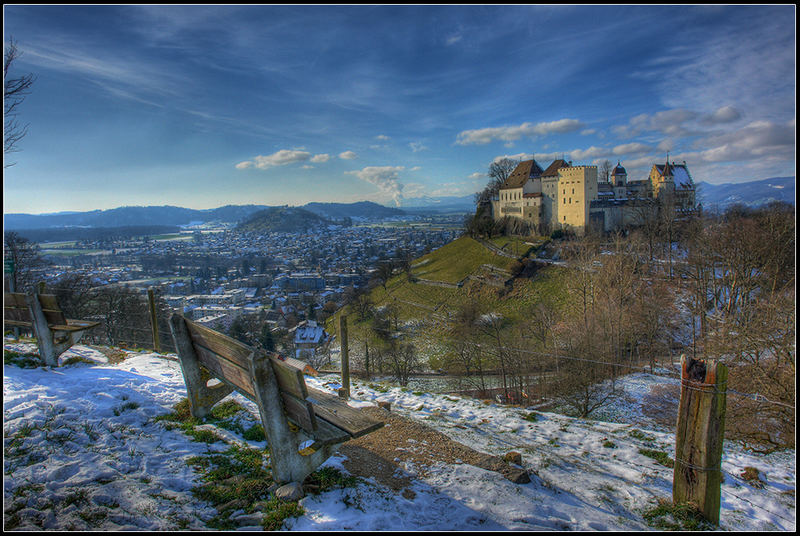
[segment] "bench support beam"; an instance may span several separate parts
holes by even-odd
[[[176,314],[170,317],[170,326],[177,350],[186,387],[192,418],[203,419],[208,415],[215,404],[235,390],[227,384],[220,384],[213,387],[207,387],[209,375],[202,370],[183,317]]]
[[[299,433],[291,431],[283,410],[278,384],[269,357],[252,355],[250,357],[250,366],[255,392],[256,400],[270,449],[270,461],[274,480],[280,483],[301,482],[334,453],[338,444],[325,445],[310,455],[302,455],[297,451],[304,438]]]
[[[58,367],[58,356],[72,345],[65,343],[56,343],[53,333],[50,329],[38,296],[38,292],[34,291],[25,296],[31,315],[34,333],[37,339],[40,356],[47,366]]]

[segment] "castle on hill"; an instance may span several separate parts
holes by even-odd
[[[624,167],[619,163],[613,170],[608,180],[598,180],[598,166],[576,166],[562,159],[554,160],[544,171],[534,159],[519,163],[500,188],[497,197],[490,202],[494,221],[507,217],[519,218],[544,234],[559,229],[583,233],[588,227],[605,231],[619,230],[640,224],[646,212],[659,202],[671,204],[679,214],[694,210],[696,202],[695,185],[685,161],[681,165],[668,160],[663,164],[654,164],[647,179],[629,181]]]

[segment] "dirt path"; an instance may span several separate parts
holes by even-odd
[[[438,462],[450,464],[465,463],[501,473],[510,480],[521,483],[528,482],[527,475],[523,469],[513,466],[501,458],[476,451],[423,424],[377,407],[361,409],[369,415],[386,423],[384,427],[363,437],[348,442],[339,447],[339,452],[348,458],[343,464],[351,474],[366,478],[374,478],[380,483],[396,491],[402,490],[404,497],[413,498],[413,491],[407,489],[413,477],[402,468],[410,466],[419,476],[425,476],[430,466]]]

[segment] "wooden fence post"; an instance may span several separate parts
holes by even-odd
[[[350,392],[349,362],[348,347],[347,324],[347,317],[343,313],[339,318],[339,332],[341,347],[341,367],[342,385],[343,393],[340,394],[344,398],[349,398]]]
[[[673,482],[673,504],[693,504],[709,522],[719,525],[722,478],[721,464],[726,406],[726,395],[728,371],[726,365],[714,361],[706,362],[681,355],[681,391],[676,432],[676,449]]]
[[[152,330],[153,344],[154,350],[159,353],[161,353],[159,334],[154,293],[153,288],[148,288],[148,297],[150,316]]]

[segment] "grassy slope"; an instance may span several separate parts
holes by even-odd
[[[505,290],[471,281],[460,288],[446,288],[409,281],[405,274],[396,275],[387,283],[387,287],[377,286],[369,295],[375,307],[391,306],[397,309],[400,324],[413,323],[415,327],[410,338],[418,349],[431,359],[431,367],[437,367],[436,359],[444,350],[438,342],[448,335],[447,318],[467,302],[479,302],[482,311],[498,313],[508,320],[506,330],[512,330],[528,313],[530,307],[544,299],[557,305],[566,303],[565,276],[562,268],[551,266],[540,269],[533,278],[517,278],[511,287]],[[455,283],[474,273],[480,273],[482,265],[489,264],[505,270],[509,269],[514,260],[494,254],[471,238],[462,237],[412,262],[412,275],[418,278]],[[356,311],[346,307],[328,320],[326,329],[333,334],[338,333],[339,317],[342,312],[348,316],[348,335],[351,354],[363,352],[364,342],[371,339],[369,320],[360,321]]]

